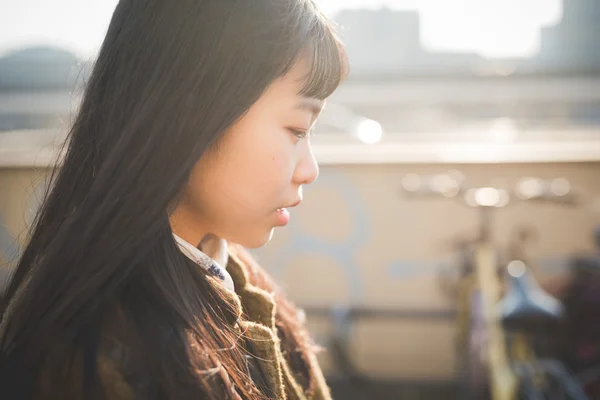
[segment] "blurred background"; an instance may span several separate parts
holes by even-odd
[[[600,258],[598,245],[600,221],[600,2],[596,0],[320,0],[322,7],[336,20],[350,56],[351,76],[331,98],[316,128],[313,144],[322,171],[319,180],[305,190],[305,200],[287,228],[276,232],[273,242],[253,253],[279,281],[292,299],[305,310],[310,328],[324,351],[321,358],[337,398],[392,399],[488,398],[494,390],[465,392],[465,386],[489,386],[489,378],[466,374],[464,330],[472,340],[475,324],[460,319],[465,309],[476,315],[477,304],[460,285],[478,269],[472,255],[482,242],[481,231],[495,252],[502,297],[511,291],[506,267],[519,249],[526,253],[528,270],[544,292],[560,300],[566,309],[551,354],[563,364],[591,398],[600,398],[596,368],[600,367],[599,296]],[[8,271],[26,240],[25,231],[39,204],[46,178],[76,111],[83,88],[117,0],[0,0],[0,273]],[[486,370],[489,341],[470,351]]]

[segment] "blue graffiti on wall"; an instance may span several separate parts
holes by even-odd
[[[364,292],[364,279],[357,261],[356,251],[369,239],[371,228],[367,210],[360,193],[343,173],[332,171],[324,171],[313,185],[315,188],[324,187],[338,192],[347,204],[349,215],[352,220],[350,231],[344,241],[340,243],[319,238],[303,231],[299,225],[293,223],[288,226],[290,239],[286,245],[279,249],[273,263],[274,273],[280,276],[288,263],[293,259],[303,254],[322,255],[337,261],[343,268],[344,275],[348,284],[351,301],[358,302],[362,299]]]
[[[321,186],[337,192],[345,201],[348,211],[348,216],[351,220],[351,226],[346,238],[343,242],[328,241],[303,231],[299,224],[293,223],[288,227],[290,239],[286,245],[279,249],[273,261],[273,273],[281,276],[287,266],[293,259],[305,254],[325,256],[336,261],[343,269],[343,275],[348,285],[350,296],[349,300],[359,304],[364,298],[364,279],[361,268],[357,261],[357,251],[370,240],[372,230],[367,207],[359,191],[345,174],[339,171],[328,170],[322,172],[321,177],[313,186],[317,188]],[[407,279],[429,275],[435,275],[443,271],[448,271],[454,268],[451,262],[444,260],[419,261],[415,260],[396,260],[387,265],[385,272],[390,279]],[[17,260],[21,251],[18,241],[12,236],[3,222],[0,214],[0,258],[10,263]],[[566,271],[569,266],[569,258],[562,256],[558,256],[539,260],[539,270],[548,273],[560,273]],[[29,213],[28,217],[29,223],[38,208],[47,182],[43,181],[35,187],[32,195],[29,199]]]
[[[272,271],[280,277],[288,264],[295,258],[304,254],[317,255],[323,255],[334,260],[343,267],[343,273],[350,290],[350,301],[354,303],[360,303],[364,296],[364,279],[361,268],[357,262],[357,250],[371,239],[371,226],[367,207],[359,191],[345,175],[338,171],[323,172],[319,180],[315,183],[314,187],[321,185],[337,192],[347,203],[351,220],[351,229],[346,240],[341,243],[318,238],[302,230],[298,224],[290,224],[289,229],[290,239],[287,244],[278,250],[274,258]],[[424,261],[416,260],[395,260],[386,266],[385,273],[389,278],[401,280],[425,276],[433,276],[441,274],[453,274],[458,267],[453,262],[446,259]],[[560,273],[568,270],[570,261],[568,257],[560,255],[537,260],[536,265],[538,271],[544,273]]]

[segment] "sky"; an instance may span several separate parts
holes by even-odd
[[[539,30],[541,26],[559,22],[562,12],[562,0],[329,0],[317,0],[328,14],[333,15],[342,8],[378,8],[384,5],[397,9],[420,11],[422,44],[427,50],[438,51],[476,52],[485,57],[525,57],[535,55],[539,45]],[[117,0],[0,0],[0,55],[15,48],[30,45],[54,45],[66,48],[85,58],[93,57],[101,43]]]

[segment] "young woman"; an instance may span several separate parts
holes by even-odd
[[[0,387],[2,398],[21,399],[326,399],[331,398],[299,313],[243,248],[256,248],[268,242],[275,226],[285,226],[290,217],[286,208],[298,205],[302,199],[302,187],[316,180],[319,170],[310,149],[309,134],[325,100],[346,76],[347,60],[330,22],[319,11],[312,0],[121,0],[115,11],[71,132],[67,150],[44,202],[0,310]]]

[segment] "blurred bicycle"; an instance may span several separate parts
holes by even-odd
[[[580,384],[567,370],[563,363],[553,356],[547,345],[548,333],[562,321],[564,309],[558,301],[543,290],[534,279],[519,246],[514,246],[508,253],[508,265],[502,262],[503,251],[494,241],[492,235],[492,213],[517,202],[541,202],[571,206],[576,205],[576,197],[568,181],[562,178],[547,180],[532,178],[521,179],[514,192],[492,187],[466,187],[462,174],[454,172],[430,176],[407,174],[402,181],[404,193],[413,198],[439,198],[454,199],[479,211],[479,228],[475,238],[457,241],[460,258],[457,283],[458,335],[457,351],[462,398],[469,399],[515,400],[520,399],[588,399]],[[521,241],[527,237],[520,235]]]

